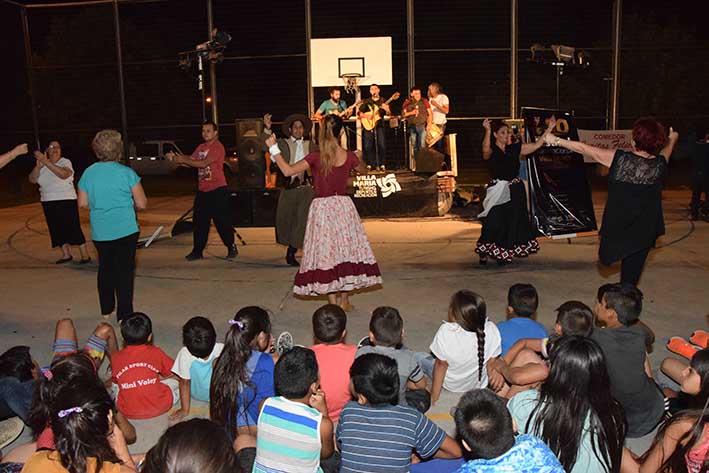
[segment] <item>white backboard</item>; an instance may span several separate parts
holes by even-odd
[[[359,81],[360,85],[369,85],[373,83],[381,85],[392,85],[392,46],[391,37],[363,37],[358,38],[343,38],[311,39],[311,78],[313,87],[343,86],[342,73],[362,73],[364,77]]]

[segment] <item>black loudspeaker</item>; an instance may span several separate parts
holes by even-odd
[[[431,173],[435,173],[442,170],[442,166],[444,161],[444,155],[436,150],[428,147],[425,147],[420,149],[416,152],[414,157],[415,163],[415,172]]]
[[[231,200],[232,222],[235,227],[269,227],[275,225],[275,218],[277,205],[280,189],[265,189],[257,190],[240,190],[231,192]]]
[[[238,149],[239,170],[237,178],[237,184],[240,189],[260,189],[265,187],[265,156],[263,146],[259,140],[255,138],[242,139]]]
[[[263,131],[264,125],[262,119],[242,119],[236,121],[236,135],[237,139],[236,141],[237,147],[241,147],[242,142],[249,139],[254,139],[259,140]]]

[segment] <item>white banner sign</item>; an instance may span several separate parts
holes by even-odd
[[[628,151],[632,150],[631,144],[632,138],[632,130],[584,130],[578,129],[579,141],[583,143],[605,149],[620,149]],[[596,162],[585,156],[584,156],[584,162]]]

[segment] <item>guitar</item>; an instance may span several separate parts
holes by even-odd
[[[319,117],[316,112],[310,119],[314,121],[318,121],[322,120],[325,116],[330,115],[336,115],[342,117],[349,114],[363,102],[361,100],[356,102],[342,111],[335,110],[335,109],[331,110],[326,114]]]
[[[371,131],[375,128],[382,117],[379,113],[380,107],[375,104],[371,104],[370,109],[371,117],[361,117],[361,123],[365,130]],[[398,99],[400,96],[400,92],[395,92],[388,100],[384,102],[384,105],[387,105],[391,102]]]

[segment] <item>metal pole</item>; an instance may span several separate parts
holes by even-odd
[[[312,116],[314,112],[314,92],[312,84],[311,63],[311,47],[312,29],[311,6],[311,0],[305,0],[305,37],[306,59],[306,71],[307,83],[307,110],[308,116]]]
[[[518,27],[518,0],[511,0],[511,35],[510,40],[511,44],[510,67],[510,115],[513,119],[517,117],[518,87],[518,35],[517,31]]]
[[[415,53],[414,46],[415,48],[414,37],[414,0],[407,0],[407,46],[408,68],[408,88],[411,89],[415,84]]]
[[[556,87],[555,91],[556,99],[556,109],[560,111],[560,80],[562,73],[563,70],[561,65],[558,64],[554,67],[556,67]]]
[[[621,48],[622,7],[622,0],[614,0],[613,9],[613,22],[612,55],[612,87],[611,100],[610,123],[610,129],[617,129],[618,123],[619,100],[620,90],[620,70],[621,64],[620,60]]]
[[[33,73],[31,51],[31,46],[29,29],[27,11],[26,7],[22,7],[20,11],[23,31],[27,77],[28,85],[28,92],[30,100],[34,136],[36,149],[40,149],[39,129],[35,98],[33,80]]]
[[[210,95],[212,100],[211,103],[211,118],[213,122],[218,124],[218,108],[217,87],[216,66],[216,62],[209,60],[210,76]],[[208,38],[211,40],[214,27],[213,14],[213,7],[212,0],[207,0],[207,10],[208,32]]]
[[[113,0],[114,14],[114,22],[116,49],[116,57],[118,69],[119,89],[121,108],[122,136],[124,147],[124,159],[127,160],[129,156],[129,150],[128,129],[126,103],[125,96],[124,77],[121,40],[119,15],[118,0]]]

